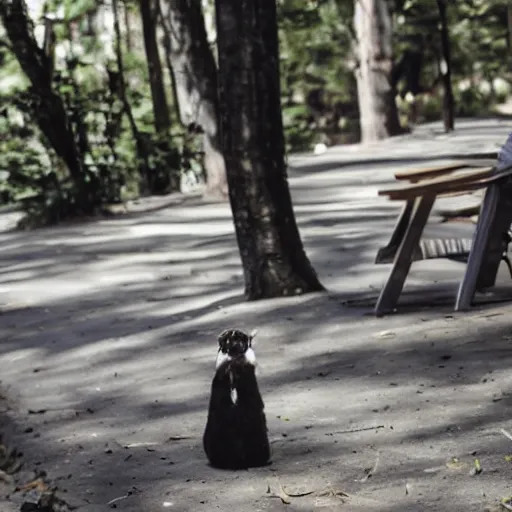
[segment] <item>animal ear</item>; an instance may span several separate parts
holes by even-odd
[[[252,346],[252,342],[256,335],[257,335],[258,331],[257,329],[253,329],[249,335],[249,346]]]

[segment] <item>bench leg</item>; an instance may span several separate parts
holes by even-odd
[[[396,224],[390,240],[388,244],[378,250],[375,262],[376,264],[392,262],[398,250],[407,230],[414,207],[414,200],[408,200],[403,207]]]
[[[435,201],[436,195],[424,196],[415,200],[415,206],[411,221],[408,226],[398,251],[395,257],[393,265],[387,280],[381,292],[375,308],[375,312],[376,316],[381,316],[387,313],[392,312],[395,307],[410,269],[413,260],[414,252],[417,247]]]
[[[489,234],[495,219],[499,192],[499,184],[492,184],[487,190],[485,194],[476,228],[474,234],[471,249],[463,279],[459,287],[455,305],[455,311],[460,311],[469,309],[476,289],[477,279],[484,259],[484,255],[487,248],[489,238]]]
[[[508,184],[503,183],[499,187],[496,207],[496,211],[486,247],[482,264],[477,279],[476,286],[476,290],[492,287],[495,283],[499,267],[506,249],[505,236],[512,222],[512,187]]]
[[[507,231],[512,221],[512,203],[510,186],[498,182],[487,189],[473,239],[471,250],[463,280],[460,285],[455,306],[456,312],[469,309],[476,290],[490,287],[494,285],[503,253],[503,236]]]

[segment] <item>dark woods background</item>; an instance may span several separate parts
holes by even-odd
[[[226,198],[227,185],[219,135],[218,75],[214,0],[169,0],[3,0],[0,5],[0,199],[3,204],[20,203],[27,213],[24,226],[55,223],[66,218],[94,214],[110,205],[143,195],[168,193],[205,182],[205,197]],[[452,130],[456,116],[507,115],[509,107],[512,25],[512,4],[504,0],[277,0],[280,52],[281,105],[287,151],[311,150],[317,142],[329,145],[375,140],[405,132],[418,123],[443,119],[446,130]]]

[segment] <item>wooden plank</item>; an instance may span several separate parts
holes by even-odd
[[[512,164],[499,170],[493,167],[488,167],[454,174],[429,181],[407,186],[390,189],[379,190],[379,195],[387,195],[394,200],[406,200],[419,195],[435,193],[436,194],[474,190],[484,187],[490,184],[512,175]]]
[[[455,259],[467,259],[470,252],[472,240],[460,238],[439,238],[435,239],[430,239],[420,240],[418,246],[413,252],[412,262],[430,259],[438,259],[442,258]],[[375,263],[378,264],[392,263],[398,248],[389,245],[379,250]]]
[[[452,177],[446,177],[406,187],[391,189],[380,190],[378,195],[388,195],[391,200],[406,200],[421,195],[433,193],[437,195],[449,192],[475,190],[489,185],[504,178],[512,175],[512,166],[497,171],[493,168],[480,169],[466,173],[467,179],[463,174]],[[471,175],[474,179],[472,180],[468,179]]]
[[[466,195],[468,195],[468,191],[456,191],[452,192],[440,193],[439,192],[438,197],[448,198],[446,197],[456,197]]]
[[[402,180],[417,181],[423,178],[434,177],[453,172],[455,170],[468,167],[464,161],[450,164],[425,168],[419,168],[396,171],[394,175],[397,180]]]
[[[466,184],[487,178],[493,175],[494,167],[485,167],[487,168],[478,169],[459,173],[455,173],[428,181],[416,184],[388,189],[379,190],[378,195],[386,195],[393,199],[407,199],[427,193],[436,193],[447,191],[447,192],[463,190],[463,188],[459,190],[458,186],[462,187]]]
[[[391,271],[378,299],[375,309],[376,316],[381,316],[389,312],[392,312],[395,307],[410,269],[413,259],[414,252],[417,247],[435,200],[435,195],[426,195],[416,200],[414,212],[410,223],[395,258]]]
[[[439,238],[437,239],[428,239],[420,241],[419,246],[421,251],[422,259],[433,259],[454,257],[467,256],[471,249],[472,239],[454,238]]]
[[[452,192],[462,193],[467,194],[468,192],[480,189],[485,188],[489,185],[489,182],[481,180],[477,180],[473,181],[463,182],[443,185],[441,189],[440,186],[434,187],[430,190],[409,190],[405,189],[402,191],[392,191],[387,198],[390,200],[397,201],[411,200],[419,196],[432,193],[440,197],[449,197]]]
[[[416,182],[425,179],[435,178],[445,174],[449,174],[458,169],[480,167],[494,166],[496,163],[496,159],[483,158],[481,159],[471,159],[433,167],[409,169],[396,171],[394,175],[397,180],[408,180],[412,182]]]
[[[460,311],[469,309],[475,292],[477,279],[479,273],[482,265],[489,235],[495,217],[500,184],[497,183],[490,186],[486,192],[478,222],[473,236],[472,249],[470,252],[464,276],[458,290],[455,306],[455,311]]]
[[[496,211],[489,235],[487,245],[485,249],[483,261],[477,278],[476,289],[479,290],[493,286],[495,284],[497,273],[507,245],[505,241],[505,237],[512,223],[512,183],[505,184],[501,183],[499,187],[496,209]]]

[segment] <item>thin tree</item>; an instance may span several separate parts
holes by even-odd
[[[125,77],[123,54],[121,44],[122,40],[121,33],[118,4],[118,0],[112,0],[112,5],[115,39],[115,49],[117,69],[117,91],[120,99],[123,106],[123,110],[128,119],[132,135],[135,141],[141,185],[142,193],[149,193],[153,192],[152,174],[150,169],[149,160],[149,154],[146,142],[136,123],[130,103],[128,99],[127,88]]]
[[[358,93],[358,102],[360,114],[361,137],[364,142],[376,141],[402,132],[395,99],[395,89],[392,83],[393,57],[392,42],[392,23],[387,0],[354,0],[354,28],[356,40],[355,49],[357,64],[355,71]]]
[[[161,0],[163,38],[172,79],[181,122],[186,127],[200,127],[203,133],[204,161],[207,182],[205,195],[211,198],[225,198],[227,194],[226,172],[224,159],[220,149],[217,86],[217,70],[214,56],[207,37],[204,18],[200,0]]]
[[[222,146],[226,163],[229,194],[239,249],[244,271],[246,297],[250,300],[319,291],[323,288],[304,250],[294,215],[287,179],[280,95],[278,40],[275,0],[216,0],[217,41],[219,60],[219,87]]]
[[[139,5],[142,22],[145,51],[148,64],[149,76],[156,132],[162,135],[166,135],[170,127],[170,115],[163,80],[163,76],[162,67],[159,54],[156,33],[158,21],[159,9],[159,0],[139,0]]]
[[[451,80],[451,51],[449,37],[449,33],[447,17],[447,4],[446,0],[437,0],[439,14],[440,24],[441,46],[440,71],[443,87],[443,119],[445,132],[454,131],[454,99]]]

